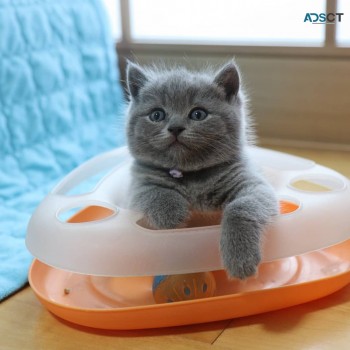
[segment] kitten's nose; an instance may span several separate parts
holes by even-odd
[[[181,132],[185,130],[185,128],[181,126],[170,126],[169,128],[168,126],[168,131],[175,136],[178,136]]]

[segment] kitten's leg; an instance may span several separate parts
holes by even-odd
[[[262,235],[266,227],[271,221],[273,216],[278,214],[278,210],[277,201],[273,191],[270,186],[260,179],[257,181],[252,181],[244,186],[244,189],[239,192],[234,194],[234,199],[225,206],[222,223],[221,248],[221,253],[224,265],[228,273],[232,277],[243,279],[256,274],[257,268],[261,258],[261,243]]]
[[[171,189],[152,185],[154,186],[144,186],[141,188],[134,194],[132,202],[133,207],[141,211],[149,222],[152,227],[160,229],[169,229],[178,227],[184,224],[189,215],[189,204],[183,196],[175,190]]]

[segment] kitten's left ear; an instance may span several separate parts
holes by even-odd
[[[229,103],[231,101],[233,96],[236,96],[239,90],[240,83],[240,79],[238,70],[235,64],[231,61],[230,62],[225,65],[225,66],[221,68],[215,76],[214,82],[223,88],[226,94],[226,99]]]
[[[137,98],[139,91],[146,82],[147,80],[146,76],[142,68],[138,65],[128,60],[127,65],[127,69],[126,73],[127,79],[127,84],[128,90],[132,98]]]

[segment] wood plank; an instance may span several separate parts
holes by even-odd
[[[224,328],[228,325],[229,321],[223,321],[199,325],[161,329],[129,331],[116,331],[98,330],[75,325],[57,318],[47,311],[36,299],[30,288],[26,288],[12,297],[4,301],[0,307],[0,345],[1,350],[23,349],[30,350],[35,349],[66,350],[83,348],[87,350],[94,349],[114,349],[119,346],[123,349],[190,349],[207,349],[219,336]]]
[[[322,350],[345,350],[349,349],[350,339],[350,318],[348,317],[350,310],[350,285],[340,291],[332,295],[322,299],[295,307],[260,315],[233,320],[230,325],[219,338],[215,344],[227,348],[243,349],[266,350],[274,349],[293,350],[315,349]]]

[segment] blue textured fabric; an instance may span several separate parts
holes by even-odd
[[[61,178],[78,165],[90,157],[124,143],[123,121],[122,114],[123,102],[122,91],[118,81],[117,63],[112,41],[103,7],[99,0],[1,0],[0,5],[0,225],[0,300],[11,294],[26,283],[31,257],[24,244],[27,223],[31,214],[40,201]]]

